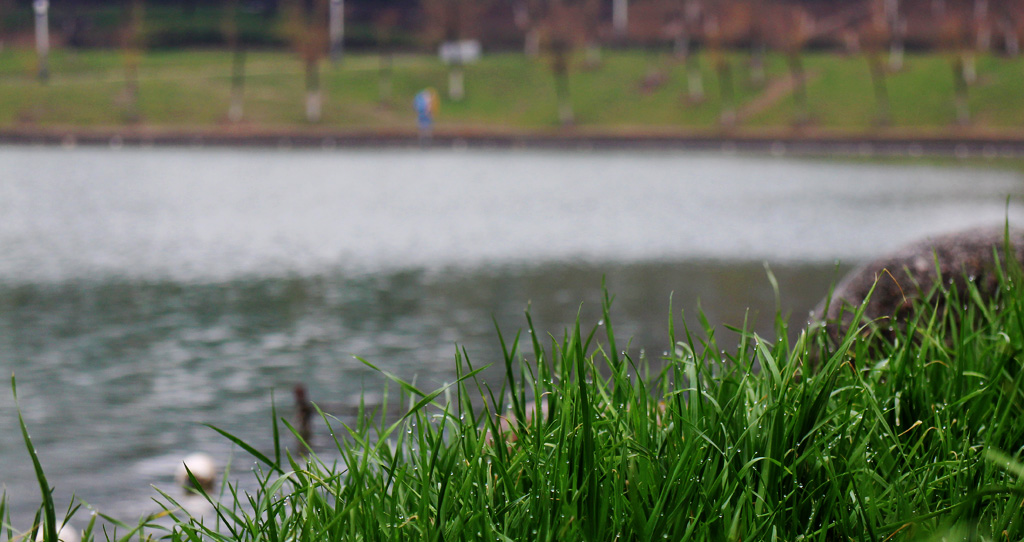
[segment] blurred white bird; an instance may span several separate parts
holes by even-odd
[[[61,542],[80,542],[81,537],[77,530],[67,524],[63,524],[58,530],[58,540]],[[44,542],[44,531],[41,527],[37,532],[36,541],[39,542]]]
[[[187,489],[201,489],[204,491],[209,491],[213,489],[217,478],[217,467],[212,457],[204,453],[198,452],[187,455],[179,464],[175,474],[175,481],[181,487]],[[198,487],[193,483],[188,474],[190,471],[197,482]]]

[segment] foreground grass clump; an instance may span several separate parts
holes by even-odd
[[[218,507],[219,522],[196,520],[176,511],[172,540],[740,540],[904,540],[940,537],[947,539],[1018,540],[1024,537],[1024,370],[1024,300],[1018,280],[1004,279],[1004,292],[994,300],[938,290],[945,303],[924,303],[892,342],[883,342],[865,328],[850,330],[842,344],[832,348],[819,330],[804,331],[792,343],[782,318],[771,341],[743,331],[736,351],[724,355],[706,321],[703,339],[683,328],[660,369],[619,350],[605,307],[605,323],[584,334],[579,325],[561,337],[540,338],[528,316],[529,335],[504,343],[507,382],[498,390],[477,381],[477,370],[465,355],[457,356],[458,382],[429,394],[393,377],[412,407],[398,422],[369,414],[350,425],[326,415],[342,461],[282,456],[280,445],[268,456],[229,436],[257,458],[261,489],[252,495],[230,494]],[[818,372],[808,370],[810,359],[821,359]]]
[[[174,541],[402,540],[573,541],[622,540],[1021,540],[1024,536],[1024,295],[1017,270],[993,299],[984,299],[969,283],[966,294],[939,289],[892,332],[882,325],[851,329],[837,346],[818,327],[803,331],[793,341],[782,317],[771,340],[740,329],[736,350],[724,354],[706,320],[700,336],[669,321],[673,347],[656,361],[622,351],[613,331],[606,297],[603,321],[586,334],[578,324],[560,337],[541,338],[527,314],[528,334],[502,343],[506,381],[496,389],[478,381],[479,369],[464,354],[456,356],[457,382],[429,393],[388,374],[410,409],[400,420],[368,412],[349,423],[325,414],[338,453],[294,457],[281,446],[282,423],[274,422],[274,449],[264,452],[221,431],[256,459],[257,490],[246,494],[228,485],[205,517],[191,517],[164,493],[166,524],[144,519],[136,529],[120,523],[122,536],[102,530],[109,540],[149,539],[143,532]],[[53,538],[59,523],[41,466],[35,461],[44,499],[35,527]],[[85,540],[97,539],[91,522]]]

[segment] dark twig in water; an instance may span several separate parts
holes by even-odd
[[[309,400],[306,388],[303,384],[296,384],[293,389],[293,393],[295,401],[294,422],[294,426],[298,432],[297,441],[297,448],[302,454],[311,446],[312,433],[312,419],[315,412],[315,409]]]

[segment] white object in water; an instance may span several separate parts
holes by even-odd
[[[198,452],[186,456],[178,466],[175,475],[175,480],[178,485],[186,489],[195,488],[187,472],[191,472],[200,489],[207,491],[211,490],[214,486],[217,476],[217,467],[212,457],[204,453]]]

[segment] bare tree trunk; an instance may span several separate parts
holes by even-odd
[[[126,7],[127,11],[124,33],[124,48],[125,86],[123,90],[123,107],[124,117],[127,122],[134,123],[139,121],[141,117],[139,106],[139,78],[138,69],[141,58],[142,50],[141,38],[143,15],[143,0],[131,0]]]
[[[686,52],[687,83],[689,100],[695,103],[703,101],[704,97],[704,90],[703,79],[698,57],[693,49],[691,36],[687,35],[685,44]],[[693,29],[698,28],[701,11],[701,4],[696,0],[685,0],[683,8],[684,30],[687,34]]]
[[[768,11],[764,0],[746,0],[747,11],[750,15],[751,20],[747,27],[746,33],[750,40],[750,54],[748,68],[749,85],[755,89],[762,89],[766,83],[766,61],[768,46],[768,36],[769,30],[764,19],[768,16]]]
[[[902,18],[897,18],[892,25],[892,38],[890,43],[889,64],[890,71],[897,72],[903,70],[905,51],[905,42],[904,38],[907,25],[906,19]]]
[[[1008,23],[1004,31],[1004,41],[1005,53],[1012,58],[1016,58],[1020,53],[1020,43],[1018,34],[1013,27],[1012,23]]]
[[[124,120],[129,123],[135,123],[140,120],[139,103],[139,82],[138,77],[139,51],[125,51],[125,86],[122,92],[123,114]]]
[[[687,70],[687,81],[689,100],[694,103],[703,101],[704,97],[704,92],[703,77],[698,56],[692,52],[687,58],[686,64]]]
[[[556,78],[556,90],[558,97],[558,111],[560,124],[564,127],[573,125],[575,121],[571,99],[569,91],[568,78],[567,74],[562,74]]]
[[[719,77],[719,81],[721,104],[720,122],[723,126],[728,127],[734,126],[736,122],[736,116],[734,99],[735,95],[731,65],[728,59],[722,58],[716,63]]]
[[[967,85],[974,85],[977,81],[977,54],[973,51],[965,51],[961,54],[962,62],[962,78]]]
[[[529,8],[525,0],[518,0],[513,7],[513,12],[514,22],[517,27],[524,32],[523,53],[529,57],[536,57],[540,51],[540,33],[538,27],[532,20]]]
[[[569,86],[568,59],[568,54],[567,47],[556,47],[553,52],[554,56],[552,67],[555,80],[555,86],[559,120],[560,124],[564,127],[574,124],[574,117]]]
[[[240,122],[244,116],[244,94],[245,72],[246,53],[243,47],[236,43],[233,48],[232,69],[232,76],[231,95],[228,115],[230,122]]]
[[[602,62],[602,50],[600,44],[597,40],[589,40],[585,47],[585,56],[584,63],[586,67],[591,69],[599,67]]]
[[[0,0],[0,52],[3,52],[6,37],[6,27],[4,23],[9,9],[11,0]]]
[[[584,0],[580,8],[580,17],[582,21],[582,37],[584,44],[584,66],[588,69],[597,69],[602,65],[603,59],[602,44],[599,37],[600,33],[600,20],[601,4],[600,0]]]
[[[980,51],[987,51],[991,49],[992,31],[988,18],[988,0],[974,0],[974,13],[975,25],[977,30],[976,41],[976,48]]]
[[[465,96],[464,75],[464,70],[461,62],[453,62],[449,68],[448,95],[450,100],[457,102],[463,100]]]
[[[322,117],[322,92],[320,83],[319,62],[315,59],[306,59],[306,117],[308,122],[315,123],[320,121]]]
[[[868,59],[876,103],[876,124],[881,125],[887,125],[891,122],[890,115],[890,105],[886,80],[886,71],[883,65],[883,62],[878,53],[874,52],[868,54]]]
[[[384,105],[390,104],[392,97],[393,53],[389,50],[384,52],[380,55],[379,78],[379,102]]]
[[[529,57],[535,57],[539,55],[540,51],[540,45],[541,37],[539,29],[536,27],[532,27],[527,30],[524,39],[524,54]]]
[[[792,52],[787,55],[787,61],[789,65],[793,87],[793,91],[795,106],[795,113],[794,122],[798,125],[805,125],[810,119],[808,99],[806,85],[806,76],[799,51]]]
[[[690,36],[684,25],[680,25],[680,30],[674,34],[673,41],[673,54],[681,59],[686,59],[690,53]]]
[[[899,19],[899,0],[884,0],[883,7],[884,15],[886,20],[890,25],[890,29],[893,23]]]
[[[343,54],[344,30],[345,21],[344,6],[344,0],[330,0],[329,9],[329,52],[332,62],[339,62],[342,58]]]
[[[889,69],[894,72],[901,71],[903,67],[905,46],[904,39],[907,24],[905,18],[900,15],[900,0],[885,0],[883,6],[883,15],[887,25],[890,37],[889,64]]]
[[[968,98],[968,84],[964,76],[965,69],[962,55],[956,54],[953,63],[954,89],[955,94],[954,99],[954,104],[956,111],[957,123],[962,126],[970,124],[970,114]]]
[[[760,88],[764,86],[766,77],[765,72],[766,44],[763,41],[759,41],[752,46],[750,61],[750,75],[751,85],[755,88]]]
[[[305,82],[305,115],[308,122],[313,123],[319,122],[322,118],[324,97],[320,72],[320,62],[329,52],[330,41],[329,26],[330,5],[328,0],[290,0],[289,5],[289,15],[293,45],[303,61]]]
[[[401,12],[394,8],[381,10],[376,16],[374,25],[378,51],[378,93],[379,103],[383,106],[390,106],[392,99],[392,92],[393,58],[392,37],[395,27],[399,24]]]
[[[235,123],[240,122],[244,116],[244,103],[243,99],[245,75],[245,51],[240,42],[237,25],[238,0],[228,0],[225,13],[224,30],[232,55],[232,64],[231,87],[228,114],[229,121]]]

